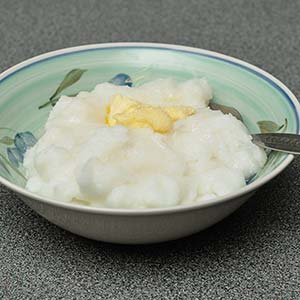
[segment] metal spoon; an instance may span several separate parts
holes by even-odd
[[[253,142],[260,147],[272,150],[293,154],[300,154],[300,135],[296,134],[282,133],[265,133],[261,134],[254,134],[252,135],[253,139]]]
[[[281,152],[289,153],[294,154],[300,154],[300,135],[295,134],[281,133],[263,133],[261,134],[252,134],[253,142],[260,147]],[[212,110],[219,110],[226,114],[231,114],[239,120],[243,122],[243,119],[239,111],[231,107],[219,104],[211,101],[209,105]]]

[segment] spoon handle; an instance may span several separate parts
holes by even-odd
[[[294,154],[300,154],[300,135],[296,134],[280,133],[265,133],[261,134],[254,134],[252,135],[253,139],[253,142],[257,145],[264,148],[273,150],[283,152]]]

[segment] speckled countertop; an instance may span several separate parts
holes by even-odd
[[[297,159],[278,177],[260,190],[248,203],[222,222],[203,232],[178,241],[150,246],[120,246],[87,240],[69,233],[49,223],[29,209],[11,192],[0,185],[0,299],[203,299],[300,299],[300,203],[299,199],[300,183],[300,160]],[[239,0],[215,1],[175,1],[169,0],[135,1],[23,0],[0,0],[0,67],[1,71],[29,57],[55,49],[89,43],[127,41],[148,41],[183,44],[222,52],[245,60],[265,69],[283,81],[300,98],[300,24],[299,19],[300,1],[270,0],[243,1]]]

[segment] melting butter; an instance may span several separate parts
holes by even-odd
[[[184,119],[196,113],[195,108],[188,106],[171,106],[165,107],[148,105],[121,95],[115,95],[107,109],[106,120],[106,124],[110,126],[122,125],[134,128],[146,128],[144,127],[152,128],[155,132],[166,133],[171,130],[174,122],[181,119]]]

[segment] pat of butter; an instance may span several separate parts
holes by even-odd
[[[147,105],[132,99],[125,97],[121,95],[116,95],[112,100],[109,106],[107,107],[106,124],[110,126],[118,125],[118,124],[135,128],[142,128],[146,127],[151,128],[156,132],[164,133],[169,132],[172,128],[174,122],[178,120],[183,119],[191,115],[195,114],[195,109],[191,107],[187,106],[176,106],[164,107]]]
[[[169,107],[164,107],[163,110],[168,113],[168,115],[173,119],[171,120],[175,121],[182,119],[186,119],[185,118],[194,114],[195,114],[195,110],[193,107],[187,106],[173,106]]]

